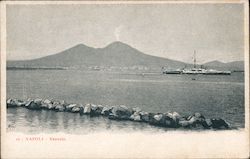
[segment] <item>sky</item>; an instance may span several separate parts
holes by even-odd
[[[121,41],[147,54],[191,63],[194,50],[196,50],[197,63],[202,63],[214,60],[219,60],[225,62],[240,60],[244,60],[244,8],[243,4],[135,4],[105,4],[49,5],[13,5],[7,5],[7,60],[17,60],[32,59],[54,54],[72,47],[81,43],[91,47],[101,48],[115,41]]]

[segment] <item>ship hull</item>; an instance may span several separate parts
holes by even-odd
[[[164,71],[163,74],[188,74],[195,75],[199,74],[204,75],[231,75],[231,72],[229,71],[191,71],[183,70],[181,71]]]
[[[196,74],[209,75],[231,75],[231,72],[182,72],[182,74]]]
[[[163,72],[163,74],[181,74],[181,72],[179,71],[167,71]]]
[[[231,73],[229,72],[219,72],[215,73],[204,73],[204,75],[231,75]]]

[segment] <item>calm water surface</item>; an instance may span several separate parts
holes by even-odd
[[[161,112],[174,111],[178,112],[182,115],[189,115],[195,112],[201,112],[205,117],[210,118],[220,117],[225,119],[233,125],[240,128],[244,127],[244,73],[234,73],[230,76],[204,75],[163,75],[155,73],[116,73],[95,71],[90,72],[75,70],[23,70],[13,71],[7,71],[7,97],[12,98],[24,99],[31,98],[47,98],[52,99],[65,100],[69,103],[80,103],[84,104],[89,103],[107,105],[125,105],[129,107],[139,107],[144,110],[150,112]],[[102,117],[95,118],[91,118],[77,114],[67,113],[60,113],[48,111],[33,111],[21,108],[17,109],[7,109],[7,126],[12,130],[31,132],[47,131],[56,132],[81,133],[105,129],[130,131],[128,130],[162,131],[162,128],[153,127],[146,124],[127,122],[121,122],[111,121]]]

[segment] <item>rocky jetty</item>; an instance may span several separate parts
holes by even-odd
[[[80,113],[80,115],[100,116],[104,116],[112,120],[128,120],[136,122],[143,122],[148,123],[152,125],[170,128],[176,128],[197,129],[195,128],[202,129],[231,129],[230,124],[224,120],[220,118],[216,119],[206,119],[203,115],[199,113],[195,113],[192,115],[185,117],[181,116],[180,114],[176,112],[156,113],[152,113],[144,111],[139,108],[131,108],[123,105],[115,106],[109,107],[111,106],[106,106],[90,104],[83,105],[79,104],[66,103],[65,101],[60,101],[45,99],[46,100],[38,99],[29,99],[24,101],[17,99],[8,99],[6,103],[7,103],[7,108],[11,108],[22,107],[33,110],[48,110],[62,112]]]

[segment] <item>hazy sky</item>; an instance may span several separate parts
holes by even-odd
[[[220,60],[225,62],[244,59],[244,41],[243,37],[244,33],[243,22],[244,15],[243,4],[158,4],[150,5],[144,4],[130,5],[126,4],[104,5],[83,4],[80,5],[7,5],[7,57],[9,60],[26,59],[31,59],[57,53],[80,43],[97,48],[104,47],[110,43],[118,40],[128,44],[147,54],[188,62],[192,62],[193,51],[196,50],[198,63],[214,60]]]

